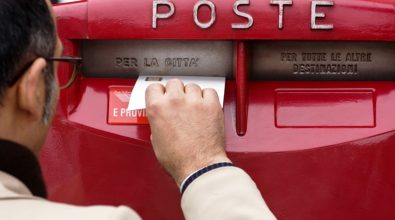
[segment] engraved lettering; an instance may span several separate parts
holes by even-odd
[[[144,58],[144,66],[147,67],[159,67],[159,64],[157,59],[155,58],[150,58],[152,59],[148,58]]]
[[[184,67],[188,67],[189,65],[189,58],[183,58],[183,65]]]
[[[331,61],[341,61],[341,53],[331,53]]]
[[[173,64],[172,63],[172,59],[170,58],[166,58],[165,61],[165,66],[168,67],[172,66]]]
[[[294,74],[298,74],[299,70],[299,65],[295,64],[293,66],[293,72]]]
[[[281,62],[288,63],[292,62],[292,66],[289,67],[294,75],[358,75],[359,64],[368,63],[372,62],[372,53],[370,52],[304,52],[294,53],[296,52],[280,52],[279,54]],[[300,59],[303,63],[298,63],[298,58],[300,55]]]
[[[246,29],[250,28],[253,24],[254,20],[252,16],[250,14],[243,12],[239,11],[238,7],[241,5],[250,5],[250,1],[248,0],[237,0],[233,6],[234,13],[239,16],[244,18],[248,19],[248,22],[243,24],[239,24],[235,23],[231,25],[233,29]]]
[[[122,66],[123,61],[122,58],[118,57],[117,56],[115,63],[116,63],[116,67],[121,68]]]
[[[132,58],[130,59],[131,61],[131,67],[133,67],[137,68],[138,67],[137,60],[136,58]]]
[[[116,57],[115,60],[115,67],[118,68],[137,68],[138,66],[138,60],[136,58],[122,57]]]
[[[183,59],[181,58],[174,58],[173,65],[173,67],[181,67],[182,63],[181,63]]]
[[[293,61],[297,61],[297,54],[295,53],[281,53],[281,61],[287,61],[291,62]]]
[[[302,60],[305,61],[326,61],[326,53],[302,53]]]
[[[293,74],[298,75],[354,75],[358,74],[358,65],[356,64],[348,64],[350,65],[342,64],[317,64],[311,63],[313,64],[294,64],[293,67]]]
[[[169,18],[174,14],[175,10],[174,4],[171,2],[167,0],[153,0],[153,11],[152,24],[152,28],[155,29],[157,28],[157,19],[165,19]],[[160,5],[165,5],[169,7],[170,8],[169,12],[161,14],[158,13],[158,6]]]
[[[346,58],[346,62],[372,62],[371,55],[371,53],[347,53]]]
[[[125,58],[123,59],[124,67],[130,67],[131,65],[130,58]]]
[[[192,58],[190,62],[190,67],[198,67],[199,58]]]
[[[189,68],[198,67],[199,58],[166,58],[164,62],[166,67],[172,67],[176,68],[189,67]]]
[[[216,19],[216,11],[214,3],[208,0],[201,0],[195,4],[193,11],[194,21],[196,25],[203,29],[206,29],[211,27],[214,23]],[[211,12],[211,16],[210,21],[209,21],[205,23],[200,22],[198,15],[200,7],[204,5],[206,5],[210,8]]]
[[[280,30],[283,29],[284,24],[283,26],[284,9],[284,5],[288,5],[292,6],[293,5],[293,1],[291,0],[271,0],[270,3],[270,4],[274,5],[277,4],[279,8],[279,28]]]
[[[330,30],[334,28],[334,25],[332,24],[319,24],[321,25],[316,24],[316,18],[325,18],[325,14],[320,12],[316,12],[317,6],[333,6],[334,4],[334,2],[330,1],[314,0],[312,1],[311,10],[311,29],[316,30]]]

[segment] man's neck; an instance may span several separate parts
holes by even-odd
[[[29,131],[29,128],[23,125],[23,124],[28,125],[27,123],[23,123],[19,122],[14,118],[12,114],[7,113],[0,110],[0,139],[3,140],[7,140],[18,144],[23,146],[31,151],[37,156],[38,154],[35,149],[35,145],[33,140],[32,139],[32,135],[38,135],[37,131],[33,129],[30,129],[34,131]]]

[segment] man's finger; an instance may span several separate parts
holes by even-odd
[[[166,85],[166,94],[171,94],[175,95],[180,94],[184,94],[184,85],[182,81],[178,79],[171,79],[173,80],[168,81]]]
[[[161,97],[163,96],[165,92],[165,88],[162,84],[158,83],[154,83],[154,84],[149,85],[146,90],[145,94],[146,104],[148,105],[151,101]]]
[[[199,98],[201,99],[203,97],[201,88],[197,85],[193,83],[189,84],[188,83],[185,87],[185,93],[189,96],[195,98]]]
[[[204,98],[205,102],[211,103],[215,103],[219,105],[220,105],[219,97],[216,91],[217,90],[215,90],[211,88],[207,88],[202,91],[203,95],[203,100]]]

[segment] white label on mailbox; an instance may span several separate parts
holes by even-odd
[[[222,107],[223,107],[225,84],[225,77],[206,77],[184,76],[148,76],[140,75],[132,91],[130,99],[134,101],[129,101],[128,109],[129,111],[133,110],[144,109],[146,108],[145,97],[145,92],[148,86],[154,83],[159,83],[165,86],[167,82],[172,79],[179,79],[186,85],[192,83],[199,85],[202,89],[209,88],[215,89],[218,95]]]

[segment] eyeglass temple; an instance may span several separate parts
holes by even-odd
[[[75,64],[74,67],[73,72],[69,80],[65,85],[61,86],[60,85],[60,90],[63,90],[70,87],[74,82],[76,78],[77,74],[77,67]]]
[[[80,57],[70,57],[67,56],[63,57],[53,57],[45,58],[46,60],[51,61],[61,61],[66,62],[77,63],[81,63],[83,59]]]

